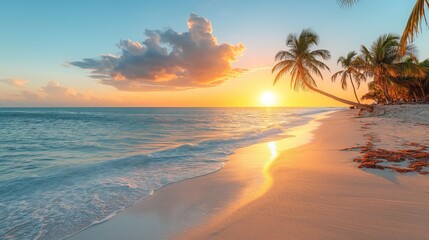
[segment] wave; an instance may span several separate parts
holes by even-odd
[[[168,184],[211,173],[221,169],[228,156],[238,148],[244,147],[259,142],[284,137],[282,134],[289,128],[304,124],[312,119],[311,115],[331,110],[332,109],[320,109],[314,110],[308,109],[299,113],[299,117],[277,124],[272,124],[265,128],[248,131],[228,138],[203,140],[197,143],[186,143],[166,149],[140,154],[96,162],[52,166],[40,174],[29,176],[12,178],[0,182],[0,236],[7,236],[18,239],[38,238],[49,239],[55,239],[60,236],[71,235],[83,229],[106,220],[110,218],[126,207],[149,196],[156,190]]]
[[[40,176],[29,176],[2,181],[2,186],[13,191],[19,190],[29,192],[35,190],[34,186],[40,187],[44,185],[47,187],[52,187],[49,185],[60,185],[63,183],[53,180],[60,179],[64,182],[69,178],[79,179],[79,175],[82,178],[95,178],[100,174],[105,174],[107,169],[113,172],[122,171],[127,171],[131,168],[143,167],[154,162],[159,163],[167,162],[194,161],[196,157],[202,157],[208,155],[215,161],[220,161],[225,160],[224,157],[233,153],[233,149],[241,147],[256,142],[261,139],[280,134],[285,130],[281,128],[274,128],[263,131],[257,131],[233,138],[208,140],[195,144],[183,144],[177,147],[172,148],[145,154],[140,154],[123,158],[94,163],[84,164],[66,167],[58,165],[58,169],[49,169],[50,174],[47,173]],[[24,183],[31,183],[31,185],[23,184]]]

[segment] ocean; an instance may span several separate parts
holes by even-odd
[[[230,155],[238,148],[259,142],[284,138],[288,128],[305,124],[314,118],[315,114],[333,110],[330,108],[73,108],[0,108],[0,239],[59,239],[64,238],[110,218],[123,209],[149,196],[159,188],[168,184],[214,172],[222,168]]]

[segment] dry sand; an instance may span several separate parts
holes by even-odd
[[[375,143],[387,148],[401,147],[405,142],[428,142],[428,125],[421,124],[422,120],[397,118],[393,114],[382,117],[355,118],[356,110],[345,110],[334,113],[328,118],[313,122],[308,125],[292,129],[290,133],[295,136],[278,141],[258,144],[238,150],[222,170],[215,173],[169,185],[155,192],[153,196],[125,210],[109,221],[92,227],[72,237],[74,239],[288,239],[429,239],[429,176],[414,174],[400,175],[387,170],[365,170],[357,168],[357,164],[351,160],[360,153],[355,151],[341,151],[341,149],[365,144],[369,133],[381,140]],[[429,108],[424,108],[421,112],[425,112]]]
[[[411,121],[404,122],[401,117],[391,115],[375,118],[354,118],[356,111],[339,111],[324,121],[320,128],[315,131],[315,139],[310,144],[283,152],[273,163],[270,170],[274,180],[272,186],[266,194],[229,215],[221,215],[211,223],[197,227],[180,237],[184,239],[356,239],[429,239],[429,176],[414,174],[400,175],[387,170],[366,170],[358,169],[352,160],[359,152],[341,151],[341,149],[365,143],[367,134],[372,133],[381,140],[377,143],[386,147],[397,147],[408,141],[419,142],[428,142],[429,126]],[[425,105],[425,111],[429,110]]]

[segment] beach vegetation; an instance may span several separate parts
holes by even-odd
[[[404,92],[414,93],[411,88],[422,78],[426,76],[425,70],[416,64],[416,48],[412,45],[407,45],[404,55],[399,54],[398,50],[399,46],[399,36],[392,34],[384,34],[375,40],[369,48],[364,45],[361,46],[361,55],[356,60],[356,65],[360,66],[362,73],[368,77],[372,77],[375,84],[372,85],[372,91],[381,91],[383,98],[383,102],[387,104],[408,94]],[[376,99],[380,102],[381,102],[381,99]]]
[[[289,34],[286,41],[287,50],[280,50],[275,57],[277,63],[272,69],[272,73],[276,73],[274,84],[287,74],[290,74],[290,87],[296,90],[310,90],[344,103],[362,109],[373,111],[371,106],[360,102],[356,90],[366,78],[372,79],[368,84],[368,92],[361,97],[362,100],[371,100],[379,104],[391,104],[416,102],[421,103],[427,102],[429,97],[429,59],[419,62],[417,58],[417,48],[411,44],[406,46],[404,54],[400,54],[398,50],[400,46],[400,36],[393,34],[384,34],[379,37],[369,46],[361,45],[360,55],[354,51],[349,52],[346,56],[339,57],[336,63],[341,65],[342,69],[331,76],[333,82],[340,78],[341,89],[346,90],[350,81],[357,102],[350,101],[320,90],[317,86],[315,76],[323,80],[322,70],[329,70],[329,67],[322,61],[329,60],[331,56],[329,50],[316,49],[319,39],[318,35],[310,29],[304,29],[299,35]]]
[[[329,51],[324,49],[314,49],[318,44],[319,40],[319,36],[310,29],[304,29],[299,35],[293,34],[289,34],[286,41],[287,50],[280,50],[275,56],[275,60],[279,62],[272,68],[272,73],[277,72],[276,76],[274,80],[274,85],[284,76],[289,73],[290,75],[290,87],[296,90],[310,90],[343,103],[372,111],[372,107],[368,105],[355,102],[343,99],[318,89],[314,75],[323,79],[321,70],[329,70],[329,67],[322,61],[330,59],[331,56]]]
[[[358,89],[362,81],[365,81],[366,79],[365,75],[359,71],[360,66],[358,61],[356,61],[357,55],[356,51],[352,51],[347,54],[346,58],[342,56],[337,59],[337,64],[341,64],[342,70],[339,71],[332,75],[331,80],[334,82],[338,78],[340,78],[341,86],[343,90],[347,90],[348,84],[348,80],[350,80],[356,100],[360,105],[359,97],[357,96],[356,89],[354,82],[355,82]]]
[[[401,55],[405,54],[407,45],[407,43],[413,42],[414,39],[421,30],[423,21],[423,19],[427,27],[429,26],[426,18],[426,8],[429,8],[429,0],[416,0],[415,4],[411,12],[405,27],[402,35],[400,39],[400,44],[398,49]],[[345,7],[349,7],[353,5],[360,0],[338,0],[341,6]]]

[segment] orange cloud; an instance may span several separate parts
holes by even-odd
[[[131,91],[145,91],[182,90],[218,86],[228,79],[235,77],[246,70],[231,67],[231,63],[246,49],[242,44],[232,45],[225,43],[219,44],[213,35],[211,23],[205,18],[192,14],[188,20],[188,32],[177,32],[171,29],[165,30],[145,30],[146,39],[142,43],[129,40],[123,40],[117,45],[122,51],[119,56],[108,54],[96,59],[88,58],[81,61],[70,62],[71,65],[91,70],[93,78],[100,79],[101,83],[113,86],[120,90]]]

